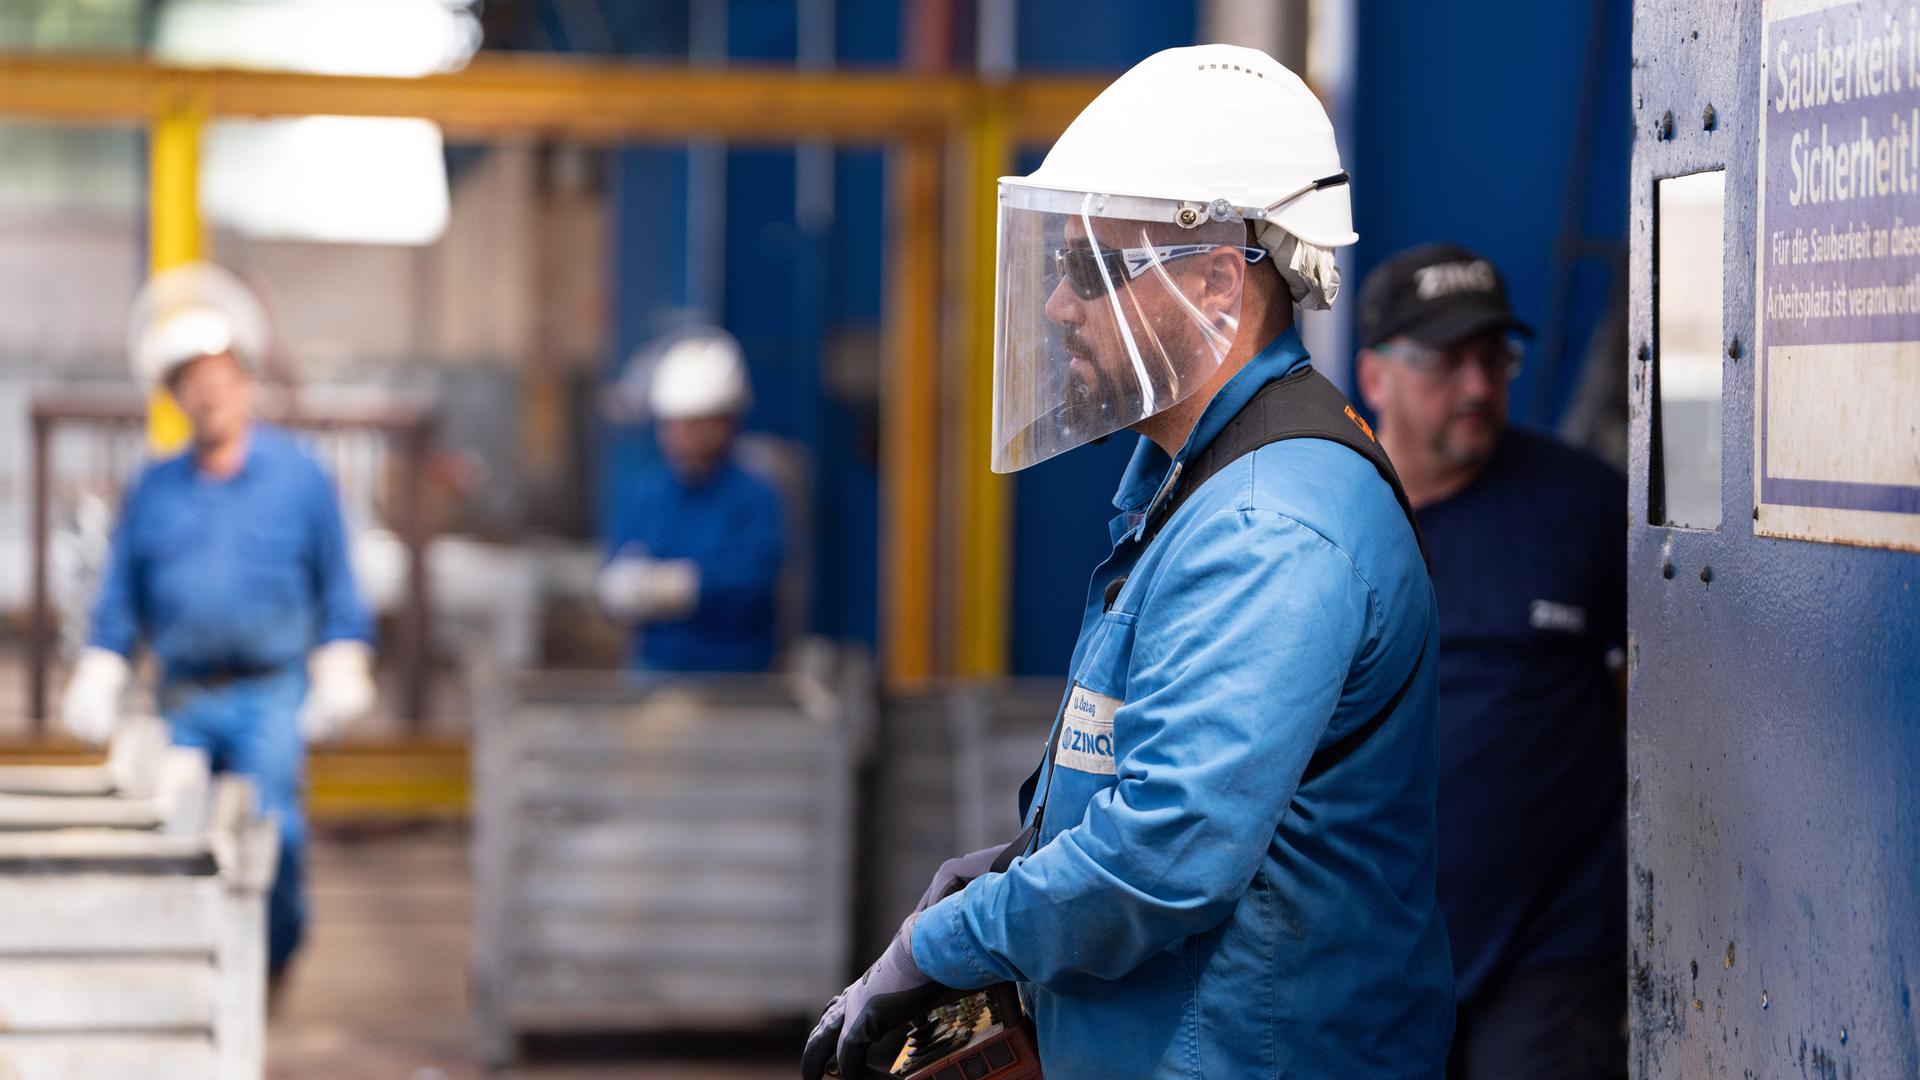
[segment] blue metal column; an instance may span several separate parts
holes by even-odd
[[[1630,355],[1633,425],[1630,516],[1630,1001],[1635,1077],[1920,1077],[1920,705],[1920,554],[1758,536],[1755,530],[1757,131],[1763,105],[1762,4],[1718,0],[1638,0],[1633,41]],[[1655,193],[1658,179],[1719,167],[1726,168],[1721,526],[1708,530],[1650,525],[1655,461]],[[1859,211],[1878,221],[1884,206]]]

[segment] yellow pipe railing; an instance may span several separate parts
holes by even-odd
[[[991,89],[972,77],[880,71],[802,71],[787,67],[731,66],[721,69],[535,56],[482,56],[455,73],[410,78],[169,67],[128,58],[0,54],[0,115],[73,122],[146,124],[156,113],[155,102],[197,100],[211,118],[323,115],[419,117],[437,122],[452,140],[545,134],[595,142],[680,141],[695,137],[786,143],[818,138],[846,143],[881,142],[958,130],[995,95],[1018,141],[1051,141],[1103,87],[1103,81],[1080,78],[1021,79]]]

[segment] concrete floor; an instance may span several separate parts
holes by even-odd
[[[310,935],[279,996],[269,1031],[267,1076],[272,1080],[475,1080],[487,1075],[475,1062],[467,996],[468,902],[466,835],[460,826],[441,824],[398,828],[322,826],[315,837],[309,861]],[[617,1036],[535,1042],[529,1062],[505,1075],[532,1080],[784,1080],[795,1076],[803,1030],[773,1030],[704,1038]]]

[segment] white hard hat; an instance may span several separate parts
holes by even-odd
[[[655,419],[671,420],[740,415],[750,407],[752,398],[743,355],[736,338],[719,328],[706,327],[683,331],[660,345],[648,388],[648,406]]]
[[[1257,49],[1209,45],[1157,52],[1117,79],[1080,113],[1032,174],[999,180],[991,468],[1014,472],[1168,410],[1205,387],[1236,344],[1249,267],[1269,260],[1298,302],[1324,308],[1339,286],[1331,248],[1354,243],[1346,178],[1325,109],[1300,78]]]
[[[131,364],[134,376],[142,387],[150,390],[163,384],[180,366],[205,356],[228,354],[250,369],[257,369],[266,354],[268,335],[266,314],[254,294],[230,272],[209,263],[192,263],[155,274],[136,301],[129,324]]]
[[[1270,221],[1309,244],[1326,249],[1355,243],[1349,196],[1332,124],[1319,100],[1299,77],[1260,50],[1221,43],[1163,50],[1137,64],[1098,95],[1061,135],[1039,168],[1027,176],[1001,178],[1002,185],[1183,201],[1218,218],[1229,210],[1252,222]]]

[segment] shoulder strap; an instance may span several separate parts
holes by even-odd
[[[1183,468],[1172,492],[1151,509],[1141,542],[1149,544],[1179,507],[1208,480],[1236,460],[1268,444],[1298,438],[1317,438],[1342,444],[1368,460],[1393,491],[1429,567],[1431,562],[1412,508],[1394,468],[1366,422],[1332,383],[1312,368],[1269,382],[1232,418],[1216,438]]]
[[[1268,444],[1298,438],[1317,438],[1338,443],[1365,457],[1388,484],[1401,508],[1429,570],[1432,564],[1411,504],[1392,465],[1368,425],[1337,387],[1312,368],[1265,384],[1177,479],[1174,490],[1151,511],[1141,542],[1150,544],[1181,504],[1211,478],[1239,458]],[[1403,683],[1380,711],[1336,742],[1317,751],[1307,764],[1301,783],[1313,779],[1355,751],[1395,712],[1411,689],[1427,653],[1424,644]]]

